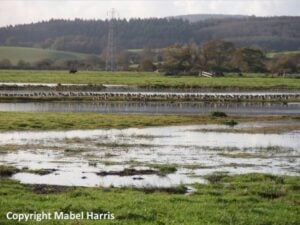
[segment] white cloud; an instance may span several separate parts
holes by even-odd
[[[283,15],[300,15],[300,0],[160,0],[108,0],[0,0],[0,27],[11,24],[28,23],[44,20],[48,20],[52,18],[59,18],[72,19],[76,18],[93,19],[105,19],[107,15],[107,11],[111,8],[115,8],[119,13],[120,17],[124,18],[139,17],[163,17],[165,16],[204,13],[209,14],[215,13],[230,14],[241,14],[262,16]]]

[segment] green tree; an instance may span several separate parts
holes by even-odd
[[[203,69],[210,71],[225,71],[230,70],[230,63],[232,55],[235,50],[235,47],[233,43],[223,41],[219,40],[212,40],[205,42],[202,46],[202,52],[201,56],[202,56],[201,62]]]
[[[17,64],[17,68],[22,69],[29,69],[31,66],[29,62],[25,62],[24,60],[19,60]]]
[[[238,71],[247,72],[265,72],[266,70],[265,60],[266,60],[265,54],[260,50],[247,48],[240,48],[235,51],[232,58],[231,63],[232,68],[233,68]]]
[[[38,69],[51,69],[52,65],[53,65],[53,61],[50,59],[47,58],[39,60],[34,63],[34,67]]]
[[[184,73],[188,73],[193,67],[192,46],[190,45],[185,46],[177,44],[164,49],[164,59],[163,70],[167,73],[165,74],[174,75]]]
[[[268,66],[269,66],[269,70],[273,73],[276,73],[280,75],[283,75],[287,73],[299,73],[300,71],[300,54],[282,54],[284,55],[280,55],[271,60]]]
[[[126,51],[122,51],[120,52],[116,55],[117,61],[117,69],[120,70],[129,70],[130,58],[130,56],[128,52]]]
[[[141,60],[141,61],[139,65],[139,68],[137,68],[141,71],[148,71],[150,72],[156,70],[156,66],[154,65],[152,60],[150,59],[145,59]]]
[[[8,69],[12,68],[12,64],[10,60],[8,59],[3,59],[1,60],[0,61],[0,68],[3,69]]]

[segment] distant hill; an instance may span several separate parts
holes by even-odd
[[[247,18],[250,16],[241,15],[237,15],[219,14],[191,14],[187,15],[180,15],[171,17],[167,17],[170,18],[181,19],[186,20],[192,23],[207,20],[216,19],[220,20],[221,19],[238,19]]]
[[[0,46],[0,60],[5,59],[9,59],[13,64],[17,64],[19,60],[23,60],[27,62],[32,63],[42,59],[50,59],[54,61],[59,59],[72,60],[78,59],[76,60],[84,59],[89,55],[87,54],[69,52],[53,50],[43,49],[34,48],[20,47],[6,47]]]
[[[200,45],[207,40],[216,39],[226,40],[234,43],[239,46],[260,48],[267,51],[291,51],[300,50],[300,17],[289,17],[285,16],[277,17],[246,17],[238,15],[188,15],[172,18],[160,18],[120,20],[115,21],[115,36],[117,48],[122,49],[161,48],[178,43],[184,44],[189,43],[195,43]],[[0,28],[0,46],[12,46],[33,47],[66,51],[97,54],[98,55],[105,51],[107,44],[108,21],[100,20],[88,20],[77,19],[73,20],[53,20],[36,23],[6,27]],[[199,20],[201,21],[190,23],[193,21]]]

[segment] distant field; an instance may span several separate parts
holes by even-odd
[[[232,75],[228,75],[224,77],[216,78],[207,78],[195,76],[165,76],[158,73],[150,72],[115,72],[93,71],[80,71],[75,74],[69,74],[68,71],[37,71],[15,70],[0,70],[0,82],[37,82],[53,83],[96,84],[115,84],[134,85],[148,87],[153,87],[157,88],[162,87],[176,87],[180,88],[184,87],[223,88],[238,88],[261,89],[274,89],[278,88],[295,89],[300,90],[300,79],[295,78],[267,77],[261,74],[249,74],[243,77],[240,77]]]
[[[145,49],[141,48],[138,48],[140,49],[127,49],[128,52],[135,53],[140,53]],[[156,49],[151,49],[152,52],[161,52],[165,49],[163,48],[154,48]]]
[[[8,47],[0,46],[0,60],[5,59],[9,59],[13,64],[17,64],[19,60],[23,60],[27,62],[32,63],[42,59],[48,58],[53,60],[62,59],[82,59],[87,58],[88,54],[69,52],[53,50],[45,49],[34,48],[18,47]]]
[[[290,54],[300,54],[300,51],[286,51],[282,52],[273,52],[267,53],[267,57],[269,58],[273,58],[278,55],[285,54],[283,55]]]

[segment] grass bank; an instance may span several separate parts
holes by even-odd
[[[17,130],[57,130],[80,129],[116,128],[140,127],[155,126],[178,125],[209,124],[209,123],[222,124],[232,120],[239,122],[256,121],[270,121],[296,119],[296,117],[282,116],[258,117],[240,117],[236,116],[218,117],[209,115],[205,116],[185,115],[153,115],[131,114],[111,114],[89,113],[75,113],[53,112],[0,112],[0,131]]]
[[[204,224],[219,225],[223,224],[249,224],[264,225],[268,224],[293,225],[299,224],[300,218],[299,210],[300,184],[298,177],[282,177],[260,174],[252,174],[232,176],[221,174],[214,174],[207,177],[211,184],[195,184],[196,192],[190,195],[178,194],[162,190],[136,190],[128,188],[119,189],[115,188],[71,188],[39,185],[26,185],[7,179],[0,180],[0,224],[7,225],[18,223],[6,220],[6,213],[10,211],[22,213],[45,212],[53,212],[58,211],[67,213],[71,211],[76,212],[113,213],[115,217],[114,221],[70,220],[61,221],[47,220],[43,221],[38,224],[66,224],[70,225],[95,224],[185,224],[193,225]],[[37,224],[34,220],[18,224]]]
[[[194,76],[165,76],[158,73],[150,72],[114,72],[92,71],[79,71],[78,73],[69,75],[68,71],[37,71],[15,70],[0,70],[0,82],[12,82],[55,83],[93,84],[115,84],[132,85],[150,88],[204,88],[227,89],[253,89],[257,90],[276,89],[291,89],[300,90],[300,84],[299,79],[294,78],[268,77],[262,74],[248,74],[243,77],[234,76],[230,74],[228,76],[217,78],[209,78]]]

